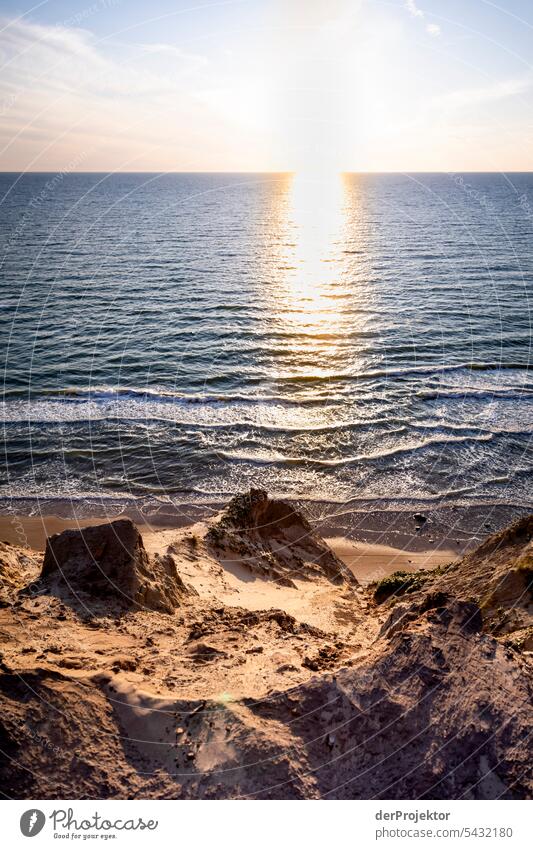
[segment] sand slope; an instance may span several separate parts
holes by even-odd
[[[530,725],[531,659],[527,637],[532,624],[528,571],[532,522],[490,540],[451,569],[427,581],[419,591],[376,605],[372,588],[363,588],[301,515],[278,504],[250,496],[244,522],[227,521],[227,511],[211,523],[145,534],[140,543],[142,572],[136,574],[131,598],[79,579],[80,549],[68,568],[42,569],[42,557],[4,544],[0,560],[4,605],[0,610],[0,782],[6,795],[17,798],[379,798],[522,798],[532,796]],[[147,607],[142,575],[152,582],[160,576],[174,612]],[[495,608],[507,610],[506,626],[498,628],[482,589],[490,586],[490,599],[503,583]],[[101,568],[109,551],[92,536],[93,568]],[[137,568],[125,557],[123,569]]]

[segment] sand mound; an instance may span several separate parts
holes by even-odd
[[[37,559],[34,553],[29,550],[21,549],[6,542],[0,541],[0,606],[4,606],[14,602],[17,593],[34,575],[36,571],[36,563]]]
[[[293,579],[308,579],[324,577],[336,584],[347,583],[358,584],[351,572],[312,528],[307,519],[288,502],[269,498],[265,490],[251,489],[248,493],[234,497],[218,520],[213,523],[205,539],[216,552],[224,552],[235,557],[253,573],[265,576],[275,580],[281,585],[294,586]]]
[[[533,516],[529,516],[515,523],[508,528],[491,536],[475,550],[464,558],[456,567],[436,577],[430,588],[434,591],[442,591],[459,598],[475,600],[481,609],[484,629],[496,635],[506,635],[533,626]]]
[[[524,659],[511,654],[492,637],[471,632],[471,607],[457,602],[453,607],[428,610],[391,639],[378,642],[372,655],[359,665],[312,678],[299,687],[269,692],[263,699],[187,699],[150,693],[118,676],[103,673],[76,680],[65,675],[34,669],[0,675],[3,710],[0,747],[6,754],[0,772],[6,792],[14,796],[103,798],[115,796],[169,798],[369,798],[438,799],[529,798],[533,792],[530,764],[529,674]]]
[[[389,642],[379,642],[372,658],[355,669],[340,670],[336,675],[316,678],[293,693],[283,693],[252,708],[255,714],[290,728],[293,749],[299,754],[320,798],[512,798],[532,795],[533,787],[529,765],[530,748],[528,739],[531,716],[528,693],[530,673],[522,661],[510,657],[494,639],[469,633],[471,610],[458,605],[454,611],[435,610],[424,614]],[[274,792],[284,796],[280,786]]]
[[[172,613],[189,592],[178,574],[175,561],[171,555],[149,559],[144,547],[141,535],[133,523],[127,519],[77,530],[68,530],[48,538],[43,563],[41,579],[60,578],[75,593],[83,591],[96,598],[119,599],[129,605]]]
[[[14,673],[4,672],[0,676],[0,698],[5,709],[0,720],[0,785],[11,798],[61,798],[68,786],[71,798],[113,798],[132,791],[136,784],[135,770],[125,761],[111,705],[97,687],[81,683],[65,674],[37,667]]]
[[[458,562],[447,567],[410,574],[398,572],[378,584],[374,590],[374,597],[379,602],[381,598],[390,599],[395,606],[390,620],[395,622],[403,615],[416,616],[432,598],[440,596],[449,599],[471,600],[478,606],[484,630],[499,636],[506,636],[522,631],[525,637],[533,625],[533,515],[516,522],[509,527],[488,537],[481,545]],[[400,596],[405,596],[405,603],[399,606],[396,599]],[[525,646],[530,646],[526,639]]]

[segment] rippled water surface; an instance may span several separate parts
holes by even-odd
[[[381,499],[388,503],[500,502],[531,506],[533,375],[530,370],[533,249],[533,175],[352,175],[327,179],[280,175],[16,175],[0,175],[2,280],[1,285],[3,396],[0,411],[5,456],[0,493],[8,497],[109,495],[184,501],[215,501],[252,484],[279,494],[330,501]]]

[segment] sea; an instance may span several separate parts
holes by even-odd
[[[52,512],[56,501],[76,514],[120,511],[128,503],[149,514],[190,505],[216,505],[253,486],[280,497],[364,511],[506,506],[514,516],[532,510],[533,422],[532,324],[533,266],[533,173],[372,174],[80,173],[0,174],[1,435],[0,512]]]

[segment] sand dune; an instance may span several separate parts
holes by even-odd
[[[532,519],[522,521],[450,566],[450,551],[412,553],[333,538],[334,550],[293,507],[252,490],[208,523],[139,533],[129,520],[54,537],[43,554],[4,543],[1,550],[0,778],[6,795],[17,798],[525,798],[532,794],[529,693],[531,685],[531,543]],[[406,572],[381,604],[371,582],[400,568]]]

